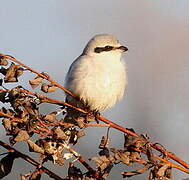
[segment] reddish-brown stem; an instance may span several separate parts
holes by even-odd
[[[189,169],[184,168],[173,163],[163,158],[159,157],[155,155],[153,155],[154,158],[167,164],[171,166],[172,167],[184,172],[189,174]]]
[[[100,115],[97,115],[97,118],[101,121],[105,123],[110,125],[110,127],[114,128],[127,134],[133,136],[139,136],[139,135],[135,133],[130,130],[119,125],[110,121],[104,117]]]
[[[68,146],[67,145],[67,150],[71,152],[69,153],[72,153],[77,159],[78,157],[78,159],[83,166],[91,172],[94,178],[99,178],[100,174],[96,171],[87,163],[83,157],[71,148]]]
[[[48,80],[52,84],[56,86],[64,91],[68,94],[76,98],[78,97],[73,93],[62,86],[55,81],[51,79],[48,75],[41,73],[40,73],[37,71],[22,63],[15,58],[11,56],[2,54],[0,54],[0,56],[6,59],[8,59],[16,63],[30,71],[36,74],[44,79]]]
[[[0,54],[0,56],[10,60],[24,67],[34,73],[43,78],[47,80],[52,84],[56,86],[64,91],[68,94],[78,99],[76,95],[59,84],[48,76],[38,72],[29,67],[24,64],[20,62],[16,59],[13,57],[6,55]],[[119,125],[110,121],[102,116],[98,115],[97,118],[101,121],[105,123],[110,125],[111,127],[116,129],[129,135],[134,136],[139,136],[139,135],[130,130]],[[189,164],[188,164],[175,155],[173,153],[162,150],[163,149],[156,144],[152,143],[151,143],[153,148],[159,151],[170,158],[174,160],[185,167],[189,169]],[[48,98],[47,98],[42,101],[44,102],[48,102],[58,104],[64,104],[64,105],[75,109],[79,111],[84,113],[88,113],[88,112],[81,109],[73,106],[67,103],[61,101],[55,100]]]
[[[85,160],[82,156],[77,153],[71,148],[69,147],[68,149],[81,163],[85,167],[91,172],[92,172],[93,176],[95,177],[99,177],[99,175]],[[11,149],[13,153],[13,149],[15,153],[16,152],[17,152],[16,150],[7,144],[4,143],[0,141],[0,145],[6,148],[7,150]],[[13,120],[16,118],[0,111],[0,116],[11,118]],[[59,123],[45,123],[45,125],[53,125],[51,124],[57,125],[61,125],[61,122]],[[32,159],[34,161],[27,161],[30,163],[34,165],[35,165],[35,161],[36,162],[38,166],[39,164],[39,163]],[[39,134],[41,133],[41,131],[33,130],[33,132],[35,132]],[[62,125],[64,124],[68,125],[70,124],[64,123]],[[17,154],[19,157],[20,155],[21,154]],[[24,160],[24,156],[21,156],[23,158]],[[18,119],[17,119],[18,121],[20,120]]]

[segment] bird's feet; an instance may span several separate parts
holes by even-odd
[[[92,110],[94,111],[89,111],[89,113],[87,115],[87,119],[90,118],[88,119],[93,119],[99,124],[98,116],[100,116],[100,112],[97,110]]]

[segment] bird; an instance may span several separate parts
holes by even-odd
[[[112,107],[119,100],[123,97],[125,89],[128,83],[127,76],[127,70],[126,65],[122,58],[122,54],[128,50],[128,48],[120,44],[120,42],[113,35],[107,34],[98,34],[89,40],[82,53],[71,65],[66,75],[65,82],[65,88],[72,92],[79,97],[80,101],[79,101],[67,93],[66,98],[66,102],[70,103],[70,104],[80,108],[86,108],[93,112],[101,112]],[[68,108],[67,112],[69,117],[74,114],[76,114],[78,118],[80,116],[78,111],[73,112],[73,109]]]

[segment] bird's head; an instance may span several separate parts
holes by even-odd
[[[97,55],[116,54],[120,54],[121,56],[121,53],[126,51],[129,49],[126,47],[121,45],[117,39],[113,36],[108,34],[100,34],[95,36],[88,42],[88,43],[85,48],[83,52],[83,54],[92,55]]]

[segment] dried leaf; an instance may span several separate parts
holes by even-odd
[[[150,174],[150,179],[156,179],[171,180],[172,178],[172,168],[168,165],[166,164],[162,166],[162,165],[155,164],[157,165],[152,168],[154,169],[151,169]]]
[[[0,85],[1,87],[3,83],[3,79],[1,77],[0,81]]]
[[[54,92],[59,88],[56,86],[50,86],[48,90],[48,93],[50,93]]]
[[[159,169],[157,173],[158,176],[160,177],[164,177],[164,175],[165,175],[168,168],[170,168],[170,165],[166,164],[164,165],[160,168]]]
[[[73,154],[71,153],[64,153],[63,157],[66,161],[67,160],[73,157]]]
[[[3,118],[2,123],[3,121],[3,125],[6,130],[7,131],[11,130],[11,120],[8,118]]]
[[[79,117],[77,120],[77,126],[78,124],[79,128],[83,128],[85,125],[84,120],[86,120],[82,117]]]
[[[77,143],[78,139],[78,134],[77,136],[78,132],[75,128],[71,127],[69,128],[68,128],[65,130],[64,131],[67,136],[69,136],[70,140],[69,138],[69,143],[72,143],[74,145]]]
[[[6,74],[4,78],[5,83],[11,82],[15,82],[19,81],[17,80],[17,76],[16,73],[17,69],[21,68],[20,67],[19,65],[15,65],[13,62],[7,70]]]
[[[102,172],[105,168],[106,168],[111,164],[113,164],[111,163],[115,160],[112,158],[108,158],[105,156],[102,156],[98,157],[93,157],[91,160],[95,162],[98,169],[99,167]]]
[[[0,59],[0,65],[3,66],[7,66],[8,65],[8,61],[5,59]]]
[[[143,147],[146,143],[147,145],[147,139],[145,139],[143,135],[139,136],[135,137],[137,136],[132,136],[126,135],[124,134],[125,139],[124,146],[124,147],[128,148],[132,147],[139,148]]]
[[[59,165],[60,166],[64,166],[64,164],[65,164],[63,159],[61,158],[57,158],[55,159],[53,154],[53,158],[54,162],[52,163]]]
[[[104,156],[109,157],[110,155],[109,149],[107,148],[102,149],[100,152],[99,150],[99,155],[102,156]]]
[[[6,98],[7,92],[0,92],[0,101],[4,103],[6,102]]]
[[[41,175],[42,171],[39,170],[41,169],[38,169],[36,170],[32,173],[31,174],[29,178],[29,180],[40,180],[41,179]]]
[[[68,137],[61,128],[59,125],[58,127],[57,127],[53,129],[54,135],[56,139],[68,140],[69,139],[69,135]]]
[[[8,155],[1,159],[0,164],[0,179],[1,179],[6,176],[11,172],[13,164],[15,158],[16,158],[18,157],[14,154],[16,153],[8,153]]]
[[[17,69],[15,73],[17,78],[18,77],[19,77],[23,74],[24,70],[24,69],[20,67],[20,68]]]
[[[91,176],[89,172],[89,176],[87,176],[86,175],[84,180],[96,180],[96,178],[90,177]],[[69,179],[68,178],[68,180],[69,180]]]
[[[46,93],[56,92],[54,91],[56,91],[58,87],[54,86],[55,85],[43,83],[41,87],[41,90]]]
[[[7,83],[18,82],[18,79],[15,77],[10,77],[5,80],[4,78],[5,83]]]
[[[29,150],[30,152],[34,152],[44,154],[44,150],[39,146],[30,140],[27,140],[27,143],[29,147]]]
[[[82,180],[83,178],[83,174],[81,170],[73,165],[71,162],[68,170],[68,175],[69,179],[78,180]]]
[[[55,142],[48,141],[50,142],[45,142],[43,146],[44,146],[44,149],[46,153],[51,154],[55,154],[56,151],[57,153],[57,143]]]
[[[27,132],[28,131],[22,130],[20,130],[16,137],[15,136],[14,141],[18,142],[21,141],[25,141],[29,139],[30,137]]]
[[[1,74],[6,75],[7,71],[7,69],[3,67],[1,67],[0,72]]]
[[[21,176],[20,174],[21,180],[27,180],[27,177],[26,176],[21,174]]]
[[[28,178],[31,174],[31,172],[24,174],[20,174],[21,178],[21,180],[27,180],[27,176]]]
[[[43,117],[43,120],[50,122],[52,122],[56,121],[56,118],[57,112],[53,112],[49,114],[48,114]]]
[[[29,83],[33,89],[37,87],[37,86],[42,82],[43,78],[38,76],[34,79],[33,80],[29,80]]]
[[[120,173],[123,175],[123,178],[128,178],[133,176],[138,175],[143,173],[152,167],[152,165],[150,164],[148,164],[143,167],[137,170],[130,172],[124,172]]]
[[[84,131],[78,131],[77,134],[78,139],[79,138],[86,135]]]
[[[120,161],[127,165],[130,165],[131,161],[130,163],[130,152],[121,150],[118,150],[111,148],[111,152],[115,153],[114,154],[115,159]]]
[[[46,93],[48,93],[48,88],[49,88],[48,84],[44,83],[43,83],[41,87],[41,90]]]

